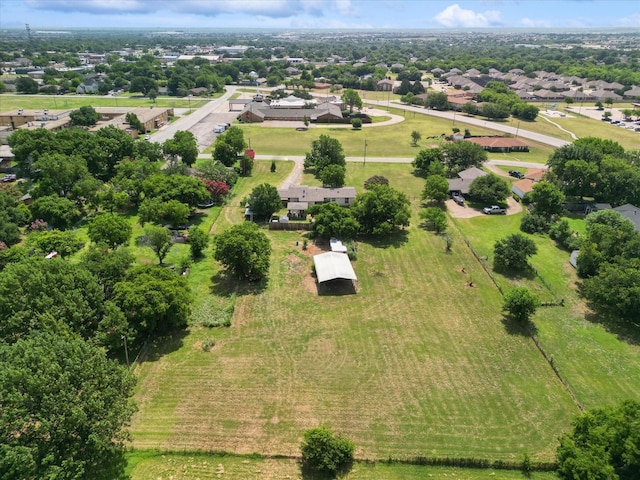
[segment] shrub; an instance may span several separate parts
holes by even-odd
[[[353,455],[355,448],[354,442],[344,437],[338,435],[334,435],[327,427],[321,426],[304,431],[304,437],[301,447],[302,458],[305,465],[312,469],[322,473],[334,476],[340,472],[346,470],[353,461]]]
[[[216,343],[215,339],[214,339],[210,337],[206,337],[202,342],[202,350],[206,352],[208,352],[214,347]]]
[[[521,231],[532,234],[535,233],[546,233],[549,229],[549,223],[544,216],[537,214],[527,214],[522,217],[520,228]]]
[[[362,126],[362,120],[359,118],[353,118],[351,122],[353,129],[360,129]]]

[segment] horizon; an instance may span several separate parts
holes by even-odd
[[[449,0],[183,0],[179,2],[164,0],[149,2],[142,0],[3,0],[0,4],[0,30],[19,29],[28,24],[34,29],[50,30],[105,29],[166,29],[177,30],[208,29],[289,30],[381,30],[385,31],[414,30],[451,30],[486,29],[543,31],[550,30],[573,31],[623,29],[640,30],[640,2],[629,0]]]

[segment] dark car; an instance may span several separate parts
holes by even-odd
[[[524,178],[524,174],[521,172],[513,170],[511,170],[508,172],[510,176],[520,179]]]

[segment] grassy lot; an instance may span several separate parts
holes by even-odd
[[[0,111],[8,111],[20,108],[27,109],[63,109],[78,108],[82,106],[90,105],[96,107],[144,107],[153,106],[160,107],[189,108],[189,103],[187,99],[166,97],[161,97],[157,98],[155,103],[148,98],[124,96],[111,97],[87,95],[74,95],[72,94],[60,96],[56,95],[26,95],[4,94],[0,96]],[[191,99],[191,109],[201,107],[210,100],[199,100]]]
[[[457,235],[453,253],[444,253],[444,240],[414,224],[403,234],[388,242],[360,242],[359,257],[354,266],[360,282],[358,295],[318,295],[310,272],[311,254],[317,251],[314,245],[306,252],[294,244],[303,237],[297,232],[269,232],[274,251],[268,284],[238,288],[213,271],[212,296],[225,296],[237,294],[232,325],[229,329],[190,328],[186,335],[177,335],[151,350],[150,360],[138,368],[139,382],[136,398],[141,408],[131,427],[136,448],[217,449],[237,452],[297,455],[302,431],[323,422],[355,439],[358,458],[406,457],[412,455],[482,457],[518,460],[525,449],[536,459],[552,460],[555,441],[577,409],[529,339],[506,330],[502,320],[500,295]],[[392,175],[393,166],[348,165],[349,183],[359,186],[366,177],[378,173]],[[424,180],[406,173],[407,165],[398,165],[403,188],[413,199],[418,197]],[[238,206],[224,209],[213,231],[237,220]],[[204,352],[200,345],[213,337],[216,343],[211,352]],[[417,214],[418,201],[414,199],[413,208]]]
[[[252,148],[259,154],[274,155],[301,155],[310,150],[311,142],[315,140],[323,133],[339,140],[343,147],[346,156],[363,156],[365,139],[367,143],[367,155],[371,157],[415,157],[420,148],[436,146],[440,144],[440,133],[451,133],[451,122],[444,119],[408,112],[405,120],[397,124],[356,130],[339,127],[313,127],[306,131],[297,131],[293,128],[271,128],[260,125],[241,124],[246,139],[250,139]],[[532,151],[523,153],[516,152],[507,154],[492,153],[489,158],[518,160],[545,163],[553,148],[527,140]],[[470,130],[473,135],[491,135],[497,132],[487,128],[471,126]],[[411,145],[411,133],[415,129],[423,136],[418,148]],[[392,109],[391,113],[403,116],[405,111]],[[209,154],[211,148],[204,151]],[[438,137],[430,139],[426,137]]]
[[[568,262],[569,253],[559,249],[545,236],[532,236],[538,247],[538,254],[532,257],[530,262],[538,271],[543,279],[522,277],[515,279],[496,274],[496,281],[506,289],[514,285],[526,285],[538,293],[543,301],[565,299],[566,307],[544,307],[539,310],[534,319],[542,346],[553,358],[555,365],[566,380],[579,401],[587,408],[605,405],[624,399],[640,397],[640,346],[635,338],[622,328],[605,328],[598,317],[590,312],[576,292],[579,280]],[[472,244],[479,255],[487,258],[487,263],[491,266],[493,255],[493,245],[497,239],[518,231],[520,215],[503,217],[482,216],[469,219],[459,219],[455,222]],[[584,221],[578,217],[568,218],[573,229],[584,234]]]
[[[127,473],[131,475],[132,480],[157,480],[163,478],[178,480],[210,480],[222,478],[229,480],[245,480],[250,478],[271,479],[303,479],[300,473],[300,468],[296,460],[255,458],[251,456],[216,455],[194,454],[190,455],[168,454],[135,451],[128,455],[129,464]],[[437,480],[441,479],[456,480],[522,480],[523,475],[517,471],[496,470],[490,469],[482,470],[436,467],[431,467],[381,463],[371,464],[357,463],[347,475],[341,478],[348,480],[420,480],[427,478]],[[558,478],[553,473],[533,473],[530,478],[534,480],[550,480]]]

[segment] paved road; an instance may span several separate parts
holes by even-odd
[[[569,144],[570,142],[534,132],[531,132],[519,127],[514,127],[467,116],[461,113],[446,111],[439,111],[395,103],[392,108],[415,112],[420,114],[433,116],[467,124],[484,127],[511,134],[515,136],[532,140],[557,148]],[[385,101],[363,100],[366,104],[372,104],[385,107],[389,104]]]
[[[177,131],[191,131],[196,138],[200,153],[215,140],[216,134],[213,133],[213,128],[220,123],[231,123],[236,117],[238,112],[229,112],[227,100],[236,92],[237,86],[226,86],[226,92],[219,98],[211,101],[199,108],[193,110],[191,114],[183,116],[162,128],[157,132],[151,136],[151,141],[158,143],[164,143],[167,139],[172,138]]]

